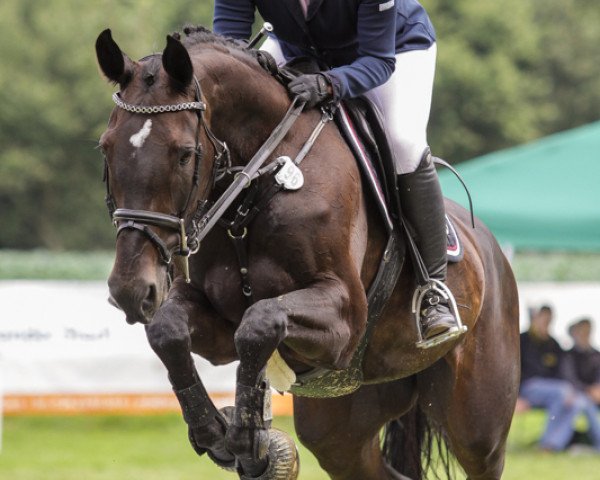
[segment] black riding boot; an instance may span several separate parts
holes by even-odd
[[[446,281],[447,263],[447,241],[445,211],[441,189],[438,178],[429,149],[427,149],[420,164],[413,173],[398,175],[397,179],[401,209],[419,251],[429,278],[442,282]],[[446,333],[457,326],[457,322],[449,307],[448,302],[440,293],[438,289],[430,289],[425,294],[420,306],[422,332],[422,336],[425,341]],[[415,271],[419,268],[415,264]]]

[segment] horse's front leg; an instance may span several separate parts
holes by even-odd
[[[317,364],[340,369],[348,364],[356,347],[366,320],[366,299],[358,278],[351,285],[329,274],[327,279],[316,282],[311,287],[274,298],[259,301],[246,311],[234,339],[240,362],[238,370],[235,411],[233,421],[227,432],[226,442],[227,449],[236,455],[243,474],[248,477],[264,479],[279,478],[295,478],[291,473],[289,477],[272,476],[275,466],[268,464],[273,461],[271,444],[273,436],[269,435],[270,419],[266,406],[269,386],[265,380],[265,370],[268,359],[282,342],[289,348],[308,360]]]
[[[234,328],[216,318],[209,308],[205,307],[188,293],[185,297],[173,295],[162,305],[146,329],[147,338],[152,348],[168,370],[169,379],[181,406],[183,417],[189,427],[189,439],[195,451],[200,455],[207,452],[215,462],[225,468],[233,468],[235,459],[225,448],[224,442],[228,421],[211,401],[197,372],[191,354],[193,340],[194,348],[204,354],[202,343],[206,343],[206,351],[209,359],[221,364],[236,358],[232,340]],[[190,332],[191,324],[201,337],[192,339]],[[210,359],[210,353],[219,351],[220,359]]]

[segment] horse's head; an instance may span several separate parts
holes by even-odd
[[[167,46],[161,55],[151,55],[137,62],[130,60],[112,39],[110,30],[104,30],[97,39],[96,49],[99,66],[106,77],[121,88],[113,98],[117,106],[112,113],[106,130],[101,136],[100,147],[106,157],[105,178],[107,186],[107,203],[111,216],[117,227],[116,259],[108,282],[112,301],[125,311],[129,323],[148,323],[166,296],[169,286],[169,270],[172,258],[182,259],[194,245],[187,245],[186,235],[192,227],[191,219],[211,185],[215,153],[219,142],[211,136],[204,120],[200,86],[195,77],[191,59],[185,47],[175,38],[167,36]]]

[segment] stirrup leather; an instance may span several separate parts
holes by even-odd
[[[418,339],[416,346],[423,349],[431,348],[463,334],[468,330],[467,326],[462,323],[456,302],[450,290],[443,282],[430,278],[427,284],[417,286],[412,299],[412,311],[416,323]],[[423,338],[421,322],[421,306],[424,298],[431,290],[439,295],[447,301],[449,308],[455,319],[456,325],[452,327],[446,332],[426,340]]]

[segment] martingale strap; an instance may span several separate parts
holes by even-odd
[[[284,117],[265,142],[259,149],[248,163],[244,169],[238,173],[230,185],[220,197],[215,202],[208,212],[201,219],[197,227],[197,231],[195,241],[199,242],[209,233],[240,194],[244,188],[248,186],[264,164],[289,131],[299,117],[304,107],[305,102],[298,102],[295,97]]]
[[[267,205],[276,194],[284,189],[284,184],[274,181],[268,189],[256,200],[260,190],[257,182],[252,183],[244,199],[236,211],[235,217],[232,221],[220,220],[219,224],[226,229],[235,249],[242,283],[242,291],[249,305],[254,304],[253,292],[249,276],[249,266],[246,242],[248,231],[248,226]],[[299,166],[311,149],[324,127],[334,117],[328,109],[323,109],[323,115],[311,134],[293,161],[294,165]],[[253,180],[264,174],[273,172],[283,165],[278,159],[263,170],[258,170]]]

